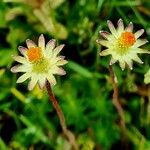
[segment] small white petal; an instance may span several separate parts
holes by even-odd
[[[131,60],[127,60],[126,62],[130,69],[132,70],[133,68],[133,61]]]
[[[116,35],[116,30],[113,24],[109,19],[107,22],[107,23],[110,30],[113,35]]]
[[[56,40],[54,39],[50,40],[46,45],[46,50],[53,50],[55,48],[56,44]]]
[[[125,68],[125,62],[123,61],[119,61],[119,64],[122,70],[126,69]]]
[[[110,33],[106,31],[100,31],[99,34],[100,32],[101,36],[105,38],[105,39],[109,39]]]
[[[22,46],[19,46],[18,49],[22,55],[26,55],[24,54],[26,53],[28,49]]]
[[[24,74],[17,79],[16,83],[21,83],[25,81],[26,80],[31,77],[31,74],[30,73],[26,73]]]
[[[124,30],[124,26],[123,21],[122,19],[119,19],[117,25],[118,23],[118,32],[122,32]]]
[[[50,71],[50,73],[60,75],[65,75],[66,73],[64,69],[60,67],[54,66],[56,67],[52,67],[54,68]]]
[[[41,34],[38,41],[38,45],[44,52],[45,48],[45,39],[43,35],[44,34]]]
[[[38,82],[41,90],[43,89],[46,83],[46,79],[45,76],[42,76],[40,77]]]
[[[117,60],[112,57],[111,56],[110,65],[111,65],[117,62]]]
[[[64,44],[60,44],[62,45],[56,47],[53,52],[53,56],[56,57],[58,55],[65,45]]]
[[[56,84],[56,80],[54,76],[50,74],[47,78],[48,82],[52,85],[55,85]]]
[[[69,62],[66,60],[60,60],[56,62],[57,67],[58,66],[61,66],[67,64]]]
[[[35,75],[34,74],[31,78],[31,79],[28,85],[28,89],[31,91],[35,86],[38,80],[37,76]]]
[[[127,27],[126,27],[125,31],[132,32],[133,30],[133,23],[131,21]]]
[[[58,56],[54,59],[56,59],[56,61],[63,60],[65,59],[65,56]]]
[[[64,57],[60,56],[56,57],[53,57],[53,61],[51,56],[52,63],[54,63],[54,64],[61,60],[64,60]]]
[[[25,65],[17,65],[11,68],[11,72],[15,73],[18,72],[26,72],[30,70],[29,66]]]
[[[111,54],[109,49],[105,49],[107,50],[104,50],[100,52],[100,56],[106,56]]]
[[[54,49],[56,45],[56,41],[57,40],[53,39],[49,41],[46,46],[46,51],[45,51],[47,56],[51,57],[53,52],[53,48]]]
[[[142,29],[138,30],[135,34],[134,32],[134,35],[136,39],[138,38],[144,33],[144,29]]]
[[[59,56],[56,58],[65,59],[65,56]]]
[[[26,43],[28,48],[34,47],[38,47],[36,45],[32,40],[28,39],[27,38]]]
[[[98,40],[95,41],[103,46],[108,47],[110,46],[110,42],[105,40],[98,39]]]
[[[23,57],[19,56],[12,56],[14,60],[18,62],[23,64],[28,63],[27,59]]]
[[[145,63],[136,55],[134,55],[134,57],[132,59],[137,62],[141,64]]]
[[[18,66],[14,66],[11,68],[11,72],[16,73],[17,71]]]
[[[145,39],[139,39],[135,41],[137,42],[133,45],[136,47],[139,47],[147,43],[148,41]]]
[[[143,49],[141,48],[137,48],[137,53],[145,53],[150,54],[150,51],[148,50]]]

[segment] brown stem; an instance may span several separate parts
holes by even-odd
[[[78,150],[77,143],[76,145],[75,138],[72,132],[68,130],[65,122],[65,118],[63,113],[53,93],[51,87],[50,83],[47,81],[46,86],[49,97],[50,100],[52,104],[56,111],[59,118],[62,129],[64,133],[64,134],[67,138],[71,144],[74,150]]]
[[[113,103],[117,110],[120,117],[120,123],[122,128],[125,129],[125,121],[123,109],[119,101],[118,96],[118,87],[115,79],[116,77],[114,72],[112,66],[109,66],[109,70],[111,78],[113,89],[114,93],[113,94],[113,100],[112,98],[113,102]]]

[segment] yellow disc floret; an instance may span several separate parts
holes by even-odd
[[[41,49],[40,47],[32,47],[28,49],[27,54],[29,61],[33,62],[34,61],[39,61],[37,60],[41,59],[42,56]]]
[[[33,64],[32,71],[38,74],[48,73],[48,72],[51,67],[51,65],[48,60],[49,59],[43,58],[42,58],[37,61],[35,61],[31,64]]]
[[[119,40],[120,47],[121,46],[124,48],[128,48],[132,46],[132,44],[133,46],[136,41],[134,34],[131,32],[123,32],[118,40]]]
[[[28,58],[32,65],[32,71],[39,74],[39,73],[43,74],[41,73],[47,73],[49,69],[50,64],[49,64],[48,60],[44,57],[43,56],[42,51],[40,47],[32,47],[28,49],[27,54]]]
[[[134,34],[131,32],[127,32],[127,31],[120,34],[122,35],[118,38],[115,49],[118,54],[123,55],[125,54],[129,51],[131,46],[133,46],[136,41]]]

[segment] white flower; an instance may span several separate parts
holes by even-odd
[[[28,85],[28,89],[31,90],[34,88],[37,83],[38,83],[41,89],[43,89],[47,80],[51,85],[55,85],[56,84],[56,80],[53,74],[64,75],[67,73],[59,66],[65,65],[67,62],[68,61],[64,60],[64,56],[58,56],[59,52],[63,49],[64,45],[63,44],[59,46],[55,47],[56,43],[57,42],[53,39],[48,42],[45,47],[45,40],[43,35],[40,35],[38,42],[38,46],[31,40],[27,39],[26,42],[28,48],[27,48],[20,46],[19,45],[19,50],[23,56],[13,56],[14,60],[22,64],[15,66],[11,68],[11,71],[15,73],[18,72],[23,72],[24,74],[18,78],[17,83],[21,83],[28,79],[28,78],[32,78],[31,79]]]
[[[139,48],[141,46],[148,42],[146,39],[138,39],[144,32],[144,30],[143,29],[136,31],[138,32],[133,33],[133,26],[132,21],[125,29],[124,26],[122,19],[119,19],[118,21],[118,25],[117,30],[114,26],[111,21],[109,21],[107,22],[111,33],[109,33],[105,31],[100,31],[100,34],[106,39],[98,39],[97,42],[106,47],[108,48],[106,49],[101,52],[100,53],[101,56],[112,55],[110,62],[110,66],[111,65],[118,61],[120,66],[122,69],[123,71],[125,68],[126,63],[130,69],[133,69],[133,60],[137,62],[142,64],[143,63],[137,54],[140,53],[150,53],[146,50]]]

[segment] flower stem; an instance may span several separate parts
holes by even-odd
[[[49,97],[50,100],[57,113],[58,117],[60,121],[61,126],[65,136],[66,136],[68,140],[72,146],[72,147],[74,150],[78,150],[77,143],[76,145],[75,138],[72,132],[68,130],[65,122],[65,118],[63,113],[53,93],[51,87],[50,83],[47,81],[46,86]]]
[[[114,93],[113,94],[113,100],[112,98],[113,102],[113,103],[118,112],[118,113],[120,117],[120,124],[123,129],[125,129],[125,123],[124,112],[122,107],[119,101],[118,96],[119,91],[118,88],[117,83],[115,78],[116,78],[115,74],[113,70],[112,66],[109,66],[109,70],[112,83]]]

